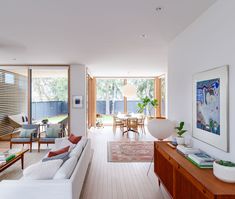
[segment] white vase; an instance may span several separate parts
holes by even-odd
[[[230,167],[221,165],[215,162],[213,164],[213,172],[216,177],[221,180],[228,183],[235,183],[235,167]]]
[[[185,142],[184,137],[176,137],[176,141],[178,145],[183,145]]]

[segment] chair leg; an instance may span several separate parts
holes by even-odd
[[[38,142],[38,152],[40,152],[40,142]]]
[[[10,142],[10,149],[12,149],[12,142]]]
[[[30,143],[30,152],[32,152],[32,143]]]

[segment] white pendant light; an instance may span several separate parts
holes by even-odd
[[[136,93],[137,91],[135,86],[133,85],[128,84],[124,85],[122,89],[122,93],[124,97],[136,97]]]

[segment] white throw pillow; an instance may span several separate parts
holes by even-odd
[[[63,137],[60,143],[61,144],[55,145],[56,146],[52,149],[54,150],[57,150],[65,147],[70,146],[69,151],[70,151],[77,145],[72,143],[67,139],[63,139]]]
[[[63,162],[63,160],[59,159],[58,160],[54,160],[43,162],[39,162],[35,164],[31,165],[24,170],[23,173],[24,179],[39,180],[53,179],[53,178],[57,171],[59,169]]]
[[[77,156],[75,157],[79,158],[82,152],[83,148],[83,143],[80,141],[70,153],[69,156],[70,157]]]
[[[78,160],[76,156],[72,156],[74,157],[69,158],[59,169],[56,173],[53,179],[68,179],[70,178],[77,163],[77,159]]]

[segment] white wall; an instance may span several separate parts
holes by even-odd
[[[86,117],[86,67],[83,65],[71,65],[70,68],[70,122],[71,132],[77,135],[85,135],[87,129],[86,124],[87,126]],[[83,108],[73,108],[72,105],[73,95],[82,96],[83,98]]]
[[[226,153],[195,139],[193,141],[194,145],[219,158],[228,159],[235,161],[235,82],[235,11],[234,13],[235,5],[235,0],[219,0],[213,5],[201,16],[173,41],[169,47],[168,62],[168,118],[179,121],[185,121],[191,130],[192,124],[192,75],[202,71],[227,64],[230,65],[230,87],[229,91],[230,126],[230,152]]]

